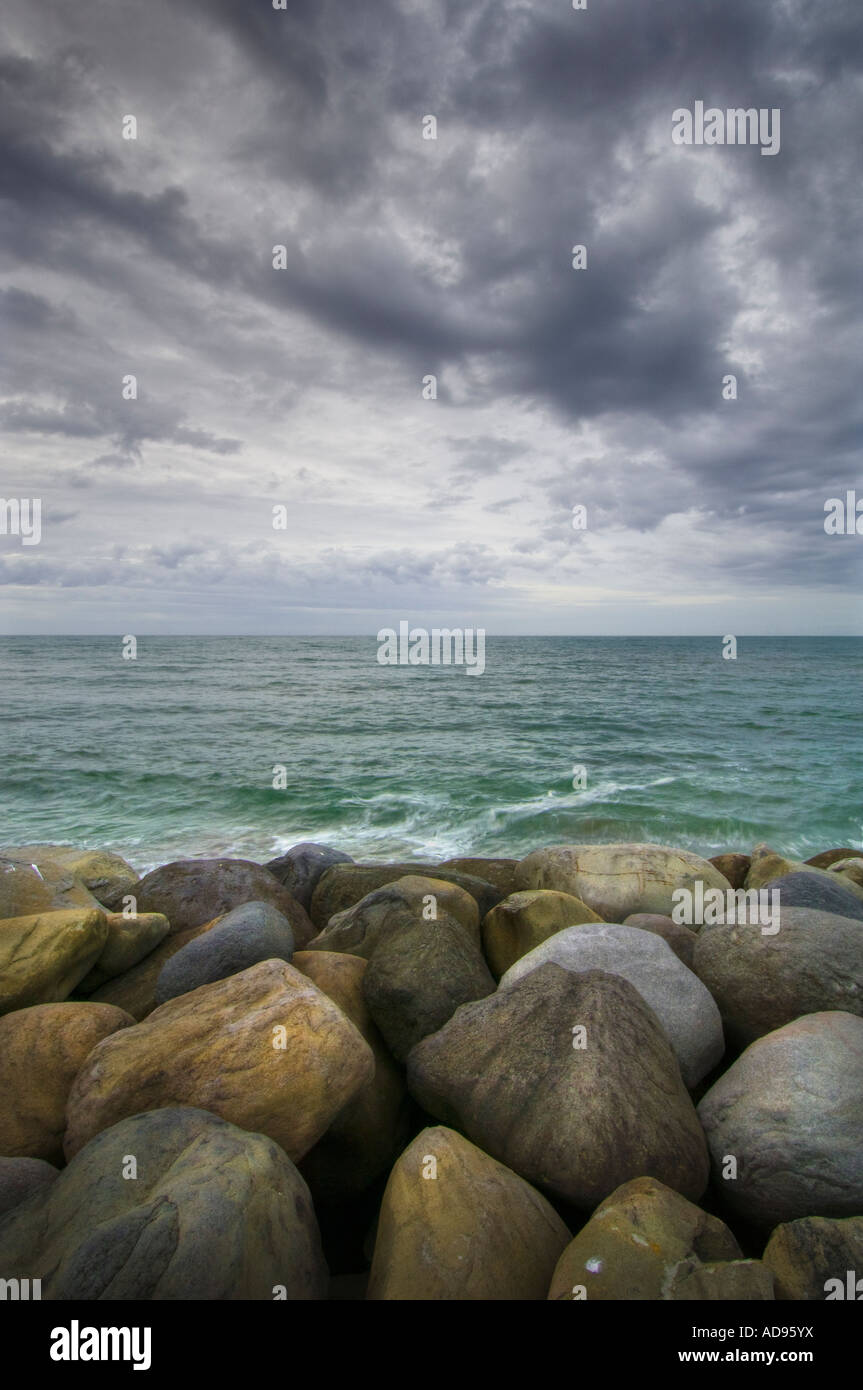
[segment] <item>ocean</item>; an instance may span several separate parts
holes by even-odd
[[[124,660],[121,637],[0,637],[0,843],[53,842],[116,849],[141,872],[176,858],[224,855],[266,861],[300,840],[322,841],[358,858],[422,860],[474,855],[520,857],[543,844],[648,840],[687,848],[708,856],[766,841],[784,854],[803,857],[836,845],[863,849],[863,738],[860,731],[863,638],[740,638],[736,660],[723,660],[721,638],[486,637],[485,673],[469,678],[464,667],[379,665],[375,636],[363,637],[138,637],[137,660]]]

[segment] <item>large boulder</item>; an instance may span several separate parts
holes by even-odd
[[[21,847],[0,849],[0,856],[19,860],[27,864],[34,864],[44,873],[44,865],[56,866],[71,875],[89,891],[101,906],[111,911],[122,909],[124,896],[134,894],[138,879],[137,873],[120,855],[103,849],[90,850],[47,844],[34,844]]]
[[[155,995],[157,1005],[204,985],[226,978],[262,961],[272,959],[290,961],[294,951],[293,933],[286,917],[274,907],[264,902],[250,902],[230,911],[208,931],[191,940],[165,962],[156,982]]]
[[[107,913],[108,935],[104,946],[95,964],[78,986],[78,992],[85,994],[91,993],[109,981],[125,973],[147,956],[170,934],[170,925],[167,918],[161,913],[136,914],[128,917],[121,913]]]
[[[92,1139],[50,1186],[16,1207],[0,1226],[0,1271],[4,1275],[21,1270],[42,1281],[42,1299],[146,1301],[308,1300],[326,1298],[327,1275],[317,1224],[306,1185],[285,1152],[263,1134],[247,1132],[212,1114],[193,1108],[165,1108],[131,1116]]]
[[[329,847],[311,842],[303,842],[294,846],[285,853],[270,861],[265,866],[291,894],[308,914],[314,889],[326,869],[337,863],[353,863],[351,856]]]
[[[591,1209],[622,1182],[648,1173],[696,1201],[708,1182],[708,1160],[704,1137],[673,1052],[659,1021],[628,980],[597,971],[578,975],[549,962],[486,999],[462,1006],[446,1026],[417,1045],[408,1058],[408,1087],[425,1110],[446,1125],[461,1129],[472,1141],[527,1180],[581,1208]]]
[[[587,922],[600,922],[601,918],[577,898],[562,892],[539,889],[513,893],[495,907],[485,918],[482,925],[482,942],[485,955],[493,975],[498,979],[518,960],[558,931]]]
[[[389,864],[336,864],[325,871],[314,890],[310,912],[312,921],[319,931],[326,927],[332,917],[352,907],[372,892],[407,876],[437,879],[456,884],[476,899],[481,919],[504,895],[489,883],[478,878],[432,864],[393,863]]]
[[[805,1217],[778,1226],[772,1233],[762,1258],[774,1276],[776,1297],[781,1300],[825,1300],[830,1292],[839,1293],[835,1282],[829,1287],[830,1281],[838,1281],[843,1297],[847,1297],[847,1278],[850,1271],[854,1271],[854,1283],[863,1278],[863,1215],[831,1220],[825,1217]],[[858,1287],[852,1295],[857,1302],[863,1293],[863,1287]]]
[[[32,1006],[0,1017],[0,1127],[0,1156],[41,1158],[55,1165],[63,1162],[63,1140],[67,1099],[75,1076],[94,1047],[106,1037],[135,1023],[133,1017],[112,1006],[92,1003],[64,1002]]]
[[[651,844],[617,843],[605,845],[572,845],[537,850],[521,861],[518,875],[521,887],[553,889],[574,894],[606,921],[620,923],[630,914],[646,912],[670,916],[674,906],[673,893],[682,887],[693,892],[696,881],[703,883],[704,889],[717,888],[725,892],[730,886],[722,874],[708,861],[685,850]]]
[[[176,934],[170,933],[151,951],[134,966],[89,993],[90,1002],[115,1004],[140,1022],[157,1008],[156,984],[166,962],[189,943],[215,927],[220,919]],[[90,976],[81,982],[80,993],[88,993],[85,988]]]
[[[747,1220],[769,1227],[805,1216],[846,1217],[863,1211],[863,1019],[842,1011],[827,1011],[800,1018],[755,1041],[705,1095],[697,1110],[707,1136],[718,1185],[729,1207]]]
[[[448,915],[459,922],[467,935],[478,947],[480,939],[478,907],[475,898],[463,889],[448,881],[415,876],[406,876],[370,893],[349,908],[333,916],[327,925],[309,945],[307,949],[354,954],[370,959],[378,944],[393,934],[410,927],[418,920],[435,922],[440,914]]]
[[[648,913],[638,913],[626,918],[623,925],[654,933],[662,938],[670,947],[687,968],[693,969],[694,950],[697,933],[689,927],[676,923],[670,917]]]
[[[37,915],[43,913],[72,909],[101,910],[101,905],[79,879],[58,865],[44,861],[40,866],[0,855],[0,920]]]
[[[838,861],[830,866],[828,872],[835,875],[841,880],[847,879],[859,888],[863,888],[863,858],[858,856]]]
[[[269,1135],[296,1161],[318,1141],[337,1114],[374,1074],[372,1050],[343,1012],[306,977],[287,963],[271,960],[167,1002],[142,1022],[103,1041],[92,1051],[76,1079],[68,1100],[65,1152],[70,1158],[97,1134],[130,1114],[180,1104],[213,1111],[243,1128]]]
[[[479,949],[456,920],[443,911],[435,921],[417,920],[380,943],[370,959],[363,983],[364,996],[370,1012],[389,1048],[397,1058],[404,1061],[414,1044],[445,1025],[459,1006],[493,993],[495,983]]]
[[[863,922],[863,899],[854,891],[857,885],[841,878],[831,871],[808,870],[794,872],[768,880],[764,887],[767,892],[777,891],[781,920],[785,907],[810,908],[823,913],[829,913]]]
[[[750,856],[742,853],[731,852],[712,857],[708,860],[723,876],[728,882],[732,888],[736,890],[743,887],[751,864]]]
[[[49,911],[0,921],[0,1015],[36,1004],[64,1000],[87,974],[101,953],[108,936],[108,926],[105,914],[101,910],[75,909]]]
[[[558,933],[515,963],[500,980],[500,988],[505,990],[543,964],[552,962],[574,972],[598,970],[621,976],[632,984],[657,1017],[671,1042],[687,1087],[692,1088],[719,1063],[725,1051],[721,1015],[707,988],[679,959],[660,936],[631,927],[601,923],[568,928]]]
[[[292,963],[344,1012],[371,1048],[375,1065],[374,1075],[363,1084],[332,1121],[324,1135],[300,1162],[300,1169],[316,1200],[332,1204],[348,1200],[364,1191],[389,1168],[406,1138],[407,1106],[403,1072],[390,1055],[363,998],[363,978],[368,963],[358,956],[319,951],[296,953]]]
[[[489,883],[506,898],[517,891],[516,872],[519,861],[515,859],[503,858],[461,857],[442,861],[438,867],[476,878]]]
[[[789,897],[780,899],[780,908],[783,904],[818,907],[819,903],[812,898],[817,883],[822,883],[824,894],[832,894],[836,887],[836,876],[823,868],[797,860],[787,858],[777,853],[764,843],[755,847],[745,885],[747,890],[775,887],[778,880],[787,880],[792,876],[807,875],[809,897],[792,897],[790,893],[799,891],[787,883]],[[863,901],[863,889],[850,879],[842,879],[839,886],[855,899],[858,905]],[[805,892],[806,888],[801,884],[800,889]],[[837,911],[835,907],[823,909]]]
[[[544,1300],[556,1259],[569,1239],[569,1231],[548,1201],[530,1185],[451,1129],[436,1127],[423,1130],[393,1166],[381,1206],[367,1295],[370,1300],[466,1301],[471,1300]]]
[[[0,1157],[0,1219],[15,1207],[52,1183],[58,1176],[58,1170],[49,1163],[41,1159],[24,1157]]]
[[[854,920],[802,907],[786,907],[780,903],[779,931],[765,935],[759,925],[724,923],[706,928],[698,934],[694,956],[694,969],[717,1002],[729,1038],[740,1047],[803,1015],[834,1009],[863,1014],[863,925]]]
[[[137,911],[142,912],[162,912],[168,917],[173,933],[199,926],[247,902],[265,902],[279,910],[290,922],[297,949],[309,941],[315,933],[304,909],[267,869],[250,861],[226,858],[176,861],[156,869],[141,880],[137,890]]]
[[[836,848],[821,852],[805,861],[807,865],[827,870],[838,861],[853,857],[859,852],[847,846],[842,848]]]
[[[577,1301],[586,1298],[591,1301],[665,1300],[671,1298],[674,1281],[691,1273],[691,1262],[712,1264],[743,1258],[735,1237],[725,1224],[652,1177],[639,1177],[622,1185],[608,1196],[562,1253],[555,1270],[548,1296],[550,1300]]]

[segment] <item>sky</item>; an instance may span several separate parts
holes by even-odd
[[[289,0],[281,11],[268,0],[6,0],[0,79],[1,498],[41,500],[41,539],[0,534],[0,633],[371,633],[404,620],[506,634],[863,634],[863,535],[826,535],[825,502],[862,489],[863,17],[857,0],[588,0],[584,11],[563,0]],[[780,152],[766,157],[757,145],[679,145],[672,140],[673,112],[697,103],[781,112]],[[722,394],[727,375],[737,377],[737,399]]]

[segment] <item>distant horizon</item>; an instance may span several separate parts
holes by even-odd
[[[377,640],[376,632],[217,632],[138,632],[133,634],[137,639],[154,638],[232,640],[249,640],[286,638]],[[490,638],[552,640],[652,640],[659,639],[682,641],[697,639],[722,641],[724,634],[711,632],[673,633],[648,632],[628,633],[572,633],[496,632],[485,629],[485,635]],[[739,640],[863,640],[863,633],[811,633],[799,632],[777,633],[754,633],[739,632],[732,634]],[[118,631],[61,633],[17,632],[0,633],[0,640],[7,638],[15,639],[28,637],[72,639],[96,637],[123,639],[124,634]]]

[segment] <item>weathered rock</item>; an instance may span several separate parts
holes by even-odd
[[[109,932],[106,917],[101,910],[75,909],[44,912],[0,921],[0,1015],[36,1004],[64,1000],[88,973],[103,949]]]
[[[669,1298],[673,1300],[692,1301],[771,1301],[775,1298],[772,1274],[762,1262],[750,1259],[742,1259],[737,1261],[714,1264],[706,1264],[696,1261],[681,1266],[676,1273],[670,1287]]]
[[[779,931],[768,935],[756,924],[717,924],[698,933],[693,967],[717,1002],[729,1039],[742,1046],[803,1015],[834,1009],[863,1014],[863,927],[858,921],[803,907],[787,907],[780,903]]]
[[[515,893],[493,908],[482,923],[482,945],[490,968],[496,979],[502,975],[518,960],[560,930],[587,922],[600,922],[599,916],[578,899],[569,894],[550,890],[530,890]]]
[[[802,1017],[753,1043],[705,1095],[697,1110],[707,1136],[718,1185],[729,1207],[750,1221],[769,1226],[807,1216],[843,1217],[860,1213],[863,1202],[863,1020],[846,1012],[830,1011]],[[726,1158],[736,1159],[737,1178],[721,1178]]]
[[[500,989],[509,988],[539,966],[551,962],[575,972],[601,970],[628,980],[652,1009],[671,1042],[687,1087],[693,1088],[723,1058],[724,1040],[720,1013],[710,993],[697,976],[684,965],[660,936],[631,927],[601,923],[568,928],[559,932],[515,963],[500,981]]]
[[[448,859],[437,866],[441,869],[447,869],[479,879],[490,884],[506,897],[517,891],[516,872],[519,861],[515,859],[499,858],[468,857]]]
[[[34,864],[44,873],[43,865],[56,866],[73,876],[89,891],[101,906],[111,911],[121,909],[124,895],[134,894],[139,875],[120,855],[103,849],[89,850],[49,844],[35,844],[21,847],[0,849],[0,856]]]
[[[408,1058],[408,1086],[421,1105],[444,1124],[462,1129],[472,1141],[532,1183],[582,1208],[592,1208],[619,1184],[648,1173],[696,1201],[707,1183],[708,1161],[704,1138],[669,1041],[654,1014],[627,980],[596,971],[578,975],[548,963],[484,1000],[461,1007],[446,1026],[417,1045]]]
[[[68,1100],[65,1154],[70,1158],[97,1133],[131,1114],[177,1104],[210,1110],[237,1125],[275,1139],[295,1161],[315,1144],[338,1113],[374,1074],[372,1050],[343,1012],[304,975],[285,962],[270,960],[163,1004],[144,1021],[105,1040],[93,1050],[77,1077]]]
[[[720,872],[730,885],[735,890],[743,887],[751,864],[750,856],[742,853],[725,853],[707,860]]]
[[[852,890],[856,885],[845,882],[837,875],[827,871],[798,871],[769,880],[764,886],[767,892],[778,891],[781,921],[785,907],[807,908],[863,922],[863,900]]]
[[[329,847],[311,842],[303,842],[294,846],[284,854],[267,863],[266,867],[291,894],[308,914],[314,889],[325,870],[336,863],[355,863],[351,856]]]
[[[752,856],[752,863],[746,881],[746,889],[774,886],[781,880],[789,894],[787,901],[789,906],[820,906],[815,894],[819,883],[825,895],[834,895],[836,888],[836,875],[818,867],[782,857],[765,845],[756,847]],[[863,902],[863,889],[851,879],[843,879],[838,886],[855,899],[858,910]],[[792,896],[792,877],[802,893],[808,890],[808,897]],[[821,909],[836,911],[835,907]]]
[[[344,1012],[371,1048],[375,1065],[374,1076],[362,1085],[331,1123],[325,1134],[300,1162],[300,1170],[316,1199],[333,1204],[351,1199],[367,1189],[381,1174],[388,1170],[406,1138],[406,1090],[402,1069],[394,1062],[373,1021],[364,1000],[362,984],[367,962],[359,956],[319,951],[296,953],[292,963]]]
[[[245,903],[264,902],[273,906],[287,918],[293,932],[296,947],[300,948],[315,934],[305,910],[267,869],[250,861],[227,858],[177,861],[158,868],[141,880],[137,892],[137,911],[142,912],[162,912],[168,917],[173,933],[201,925]]]
[[[478,948],[480,939],[478,910],[476,900],[463,889],[446,881],[414,876],[406,876],[368,894],[353,906],[333,916],[324,930],[308,945],[308,949],[354,954],[370,959],[378,945],[392,935],[412,927],[418,920],[435,922],[440,914],[447,914],[459,922],[467,935]]]
[[[170,924],[164,914],[154,913],[144,914],[127,917],[120,913],[107,913],[108,933],[106,942],[95,964],[78,986],[78,991],[84,994],[91,993],[102,985],[128,971],[153,951],[170,932]]]
[[[687,926],[675,923],[671,918],[657,914],[641,913],[632,915],[626,919],[623,925],[654,933],[662,938],[688,969],[693,969],[694,949],[697,933]]]
[[[415,1043],[444,1026],[459,1006],[493,993],[495,983],[477,946],[469,939],[462,926],[445,912],[440,912],[436,921],[417,921],[379,943],[372,955],[363,982],[364,996],[372,1017],[393,1054],[403,1061]]]
[[[197,1300],[210,1302],[259,1299],[309,1300],[326,1298],[327,1272],[308,1189],[292,1162],[277,1145],[260,1133],[249,1133],[201,1109],[165,1108],[129,1117],[95,1138],[46,1189],[15,1208],[0,1226],[0,1272],[24,1271],[41,1280],[43,1300]],[[129,1178],[130,1158],[136,1163],[136,1177]]]
[[[90,994],[90,1002],[109,1003],[121,1008],[140,1022],[157,1008],[155,993],[157,981],[165,963],[190,942],[212,929],[220,919],[214,921],[186,931],[167,935],[156,947],[135,966],[101,986]]]
[[[58,1176],[58,1170],[47,1162],[38,1158],[20,1157],[14,1158],[0,1157],[0,1220],[8,1212],[52,1183]]]
[[[825,1300],[831,1292],[835,1296],[839,1291],[835,1283],[828,1288],[829,1281],[839,1280],[843,1295],[847,1297],[847,1278],[849,1271],[854,1271],[854,1280],[863,1279],[863,1215],[843,1218],[805,1217],[778,1226],[772,1233],[763,1255],[763,1263],[773,1272],[776,1298],[782,1300]],[[863,1294],[863,1287],[858,1286],[853,1296],[857,1302]]]
[[[396,1162],[384,1191],[367,1294],[369,1300],[543,1300],[556,1261],[569,1238],[569,1231],[548,1201],[526,1182],[451,1129],[436,1127],[422,1131]]]
[[[425,864],[395,863],[391,864],[337,864],[325,871],[314,890],[310,913],[312,921],[319,930],[325,928],[333,916],[351,907],[376,890],[406,876],[432,878],[456,884],[474,897],[478,905],[480,919],[503,897],[500,891],[482,880],[437,865]]]
[[[572,845],[537,850],[521,861],[518,873],[520,887],[554,889],[573,894],[608,922],[619,923],[634,913],[647,912],[671,916],[674,890],[682,888],[693,890],[696,881],[701,881],[706,889],[715,887],[725,891],[729,886],[727,880],[711,863],[687,851],[653,844],[620,843],[604,845]]]
[[[641,1176],[620,1186],[608,1196],[566,1248],[556,1266],[548,1295],[549,1300],[575,1301],[585,1297],[590,1301],[664,1300],[671,1297],[672,1284],[682,1266],[688,1275],[692,1263],[712,1263],[738,1260],[743,1255],[732,1232],[720,1221],[655,1179]]]
[[[830,868],[832,864],[840,860],[855,856],[859,851],[846,847],[844,848],[837,848],[821,852],[805,861],[807,865],[826,870]]]
[[[66,1104],[74,1078],[95,1046],[106,1037],[136,1022],[131,1016],[112,1006],[92,1003],[63,1002],[32,1006],[0,1017],[0,1133],[0,1154],[5,1156],[39,1158],[56,1165],[62,1163]]]
[[[0,855],[0,919],[17,918],[55,911],[76,909],[101,910],[101,906],[85,886],[73,874],[57,865],[43,861],[41,867]]]
[[[782,876],[802,867],[799,861],[786,858],[762,842],[754,848],[750,857],[750,865],[744,885],[747,889],[758,889],[765,885],[772,879]]]
[[[838,861],[830,866],[828,872],[835,874],[841,879],[847,878],[858,887],[863,887],[863,857],[854,857]]]
[[[294,951],[293,933],[286,917],[266,902],[250,902],[230,911],[205,933],[196,937],[171,956],[164,964],[155,985],[155,1001],[160,1004],[207,984],[226,978],[265,960],[276,959],[290,961]]]

